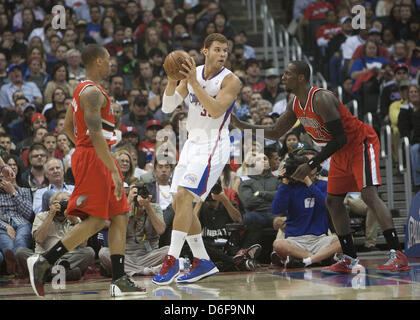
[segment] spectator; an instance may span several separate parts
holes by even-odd
[[[285,135],[284,141],[281,149],[279,153],[279,155],[281,163],[280,167],[283,167],[286,159],[287,159],[289,153],[293,152],[293,147],[296,143],[300,142],[299,136],[293,130]]]
[[[163,128],[163,127],[160,121],[156,120],[150,120],[146,123],[145,130],[146,139],[140,142],[138,149],[146,154],[146,163],[150,163],[152,160],[154,154],[156,141],[157,132]]]
[[[28,155],[30,147],[34,144],[42,144],[43,137],[48,133],[47,128],[46,130],[45,126],[40,125],[33,129],[33,136],[29,137],[26,139],[22,141],[17,145],[17,151],[18,149],[21,153],[21,159],[23,163],[23,164],[26,168],[28,165]]]
[[[261,71],[259,62],[255,59],[248,59],[246,63],[245,71],[246,73],[246,84],[251,85],[253,89],[254,92],[259,92],[263,91],[266,85],[261,76]]]
[[[243,85],[237,102],[235,105],[234,110],[235,114],[240,120],[245,121],[247,120],[249,111],[249,107],[253,90],[251,85]]]
[[[278,70],[274,68],[271,68],[265,71],[265,80],[266,86],[263,91],[261,91],[262,98],[269,101],[269,102],[273,105],[280,100],[285,98],[285,93],[280,86],[281,79],[280,78],[280,74]]]
[[[63,62],[58,62],[52,67],[51,79],[48,83],[44,92],[44,99],[46,103],[52,103],[53,94],[54,90],[58,87],[63,88],[66,92],[66,96],[72,96],[77,83],[75,80],[69,80],[69,75],[66,64]]]
[[[392,144],[392,157],[394,162],[398,162],[398,143],[400,139],[400,136],[398,128],[398,117],[402,106],[408,104],[408,89],[411,84],[409,80],[404,80],[400,82],[399,88],[399,92],[402,99],[392,102],[389,108],[389,118],[391,126],[392,132],[391,140]]]
[[[11,136],[8,134],[4,133],[0,133],[0,153],[2,158],[6,157],[10,155],[12,151],[12,143]]]
[[[118,102],[114,102],[112,103],[112,107],[114,114],[114,122],[115,120],[114,127],[114,131],[116,135],[117,140],[115,144],[115,147],[121,141],[122,137],[122,133],[120,129],[122,122],[122,108],[121,104],[117,103]]]
[[[56,154],[57,140],[56,136],[52,133],[48,133],[43,137],[42,142],[42,144],[46,147],[47,151],[47,160],[51,159],[52,158],[56,158]]]
[[[51,196],[48,209],[36,215],[32,228],[32,235],[35,241],[35,253],[42,254],[49,249],[75,226],[82,221],[77,217],[65,215],[65,211],[70,194],[64,191],[60,191]],[[84,242],[76,248],[66,253],[57,261],[56,265],[62,265],[66,270],[65,275],[67,281],[73,281],[80,280],[84,272],[94,263],[95,253],[91,247],[86,246],[87,242]],[[26,261],[34,252],[30,249],[20,249],[16,254],[17,260],[21,270],[21,277],[28,277],[28,270]]]
[[[262,99],[263,100],[259,100],[257,104],[257,111],[259,115],[259,116],[260,121],[262,117],[269,115],[272,111],[272,105],[270,101]]]
[[[45,48],[47,53],[46,58],[47,70],[46,68],[47,73],[51,73],[52,66],[57,62],[56,52],[57,52],[58,47],[61,43],[61,38],[55,33],[48,37],[48,42],[44,43]]]
[[[341,46],[353,33],[352,23],[351,25],[352,18],[349,16],[344,16],[340,21],[342,32],[337,34],[331,38],[326,49],[327,59],[329,62],[329,74],[331,85],[334,87],[338,86],[339,84],[343,82],[343,73],[345,72],[341,71],[342,67],[343,56],[341,50]]]
[[[64,172],[67,173],[68,169],[72,168],[71,167],[71,157],[75,150],[75,149],[72,143],[64,132],[57,134],[57,146],[58,150],[60,150],[63,156],[62,160],[63,162],[64,168]]]
[[[136,29],[142,22],[141,12],[139,9],[135,0],[129,0],[126,5],[125,8],[125,17],[122,19],[121,24],[125,27],[131,27],[132,30],[136,30]]]
[[[1,52],[0,53],[0,87],[2,86],[9,81],[7,73],[7,59],[5,53]]]
[[[101,9],[99,5],[97,4],[91,4],[89,8],[90,18],[90,22],[87,23],[86,36],[88,36],[92,38],[94,38],[96,33],[100,32],[101,26]]]
[[[74,80],[78,82],[82,80],[84,80],[86,71],[81,65],[81,54],[79,50],[75,49],[71,49],[67,51],[66,56],[67,65],[68,65],[69,80]]]
[[[278,151],[276,147],[276,145],[270,145],[264,148],[264,152],[268,159],[271,171],[274,176],[279,177],[280,175],[280,169],[279,171],[280,165],[280,159]]]
[[[63,111],[66,111],[65,100],[70,97],[64,88],[63,88],[59,86],[53,90],[51,99],[51,103],[47,103],[44,107],[41,114],[45,115],[47,123],[50,128],[56,121],[58,114]]]
[[[75,31],[74,29],[66,29],[64,32],[63,38],[63,42],[68,46],[69,50],[71,49],[75,49],[76,47],[76,43],[78,36]]]
[[[316,36],[316,40],[322,56],[326,56],[326,50],[331,39],[333,37],[338,34],[342,33],[342,29],[340,25],[337,24],[337,18],[336,14],[334,10],[329,10],[326,15],[326,24],[322,25],[317,31]]]
[[[305,267],[329,259],[328,266],[334,254],[342,252],[339,240],[336,235],[328,236],[328,226],[327,209],[325,203],[327,192],[327,182],[325,181],[316,179],[316,168],[301,181],[297,181],[290,178],[299,165],[308,161],[307,157],[303,156],[291,156],[286,162],[286,171],[285,176],[288,178],[283,178],[283,183],[278,190],[272,205],[272,213],[277,214],[286,213],[286,227],[285,239],[276,239],[273,244],[274,252],[272,256],[273,263],[278,262],[285,264],[286,268],[301,267]]]
[[[8,68],[7,71],[10,81],[10,83],[5,84],[1,87],[0,92],[0,106],[5,109],[10,111],[14,110],[12,97],[14,92],[18,90],[22,91],[25,97],[31,102],[38,104],[42,104],[42,95],[36,84],[32,82],[28,82],[24,81],[22,76],[22,72],[19,66],[15,64],[11,64]]]
[[[129,144],[135,148],[135,150],[138,150],[139,140],[139,136],[137,132],[136,131],[136,127],[130,126],[124,126],[121,131],[122,133],[122,138],[121,143],[117,146],[119,147],[124,145]]]
[[[147,103],[147,97],[142,95],[138,95],[135,99],[133,106],[128,114],[123,115],[122,121],[124,125],[129,126],[134,126],[139,137],[141,141],[145,140],[146,136],[145,135],[145,128],[147,121],[153,119],[153,114],[149,111]]]
[[[29,189],[18,186],[16,182],[16,177],[10,180],[1,175],[0,188],[0,265],[5,260],[8,274],[13,274],[17,273],[16,264],[16,259],[15,255],[17,250],[22,247],[28,248],[32,245],[31,228],[31,219],[33,215],[31,203],[31,194]]]
[[[129,186],[137,182],[139,180],[138,179],[134,177],[134,165],[130,152],[124,149],[120,149],[114,152],[114,156],[118,163],[120,167],[124,180],[128,187]]]
[[[197,212],[203,230],[202,233],[204,245],[211,259],[218,267],[221,272],[236,271],[254,271],[257,266],[255,259],[257,258],[262,246],[257,244],[242,251],[238,254],[238,249],[248,240],[244,238],[240,239],[235,239],[235,234],[228,229],[227,224],[232,223],[242,223],[242,216],[235,203],[228,198],[224,190],[220,186],[220,190],[213,189],[204,202],[200,202],[195,209]]]
[[[122,46],[124,38],[124,27],[120,26],[116,26],[113,33],[113,40],[105,45],[105,47],[108,51],[111,56],[116,56],[118,57],[122,55],[123,51],[123,46]]]
[[[133,37],[136,42],[138,42],[142,39],[144,38],[146,29],[150,22],[151,22],[154,20],[154,16],[151,10],[144,10],[142,14],[142,22],[136,29],[132,29],[134,30],[134,34]]]
[[[353,35],[348,37],[347,38],[343,44],[342,42],[341,48],[341,52],[343,60],[349,62],[357,48],[361,45],[365,44],[366,40],[368,39],[370,27],[372,27],[368,24],[366,24],[366,29],[360,29],[358,34]]]
[[[216,32],[225,35],[227,38],[232,39],[235,37],[236,33],[233,27],[228,24],[228,20],[226,16],[223,12],[217,12],[214,17],[214,20],[216,28]]]
[[[396,64],[394,67],[394,74],[393,81],[389,82],[382,90],[380,97],[380,113],[382,120],[383,118],[386,123],[389,119],[389,108],[392,102],[402,99],[399,93],[399,86],[402,80],[408,80],[408,66],[404,64]]]
[[[394,35],[395,39],[400,40],[408,40],[410,35],[410,27],[409,27],[411,16],[412,18],[412,8],[410,5],[402,4],[400,7],[400,20],[393,24],[394,30]]]
[[[64,170],[63,163],[59,159],[53,158],[49,158],[45,164],[44,167],[45,176],[49,183],[50,184],[46,187],[36,190],[34,194],[33,205],[33,211],[36,215],[43,211],[48,210],[48,202],[45,201],[45,199],[50,197],[54,193],[62,191],[68,192],[70,195],[73,191],[74,187],[73,185],[69,185],[64,182]],[[45,197],[48,192],[49,197]]]
[[[197,20],[197,28],[201,35],[202,34],[203,34],[207,25],[210,21],[213,21],[216,14],[216,13],[220,12],[220,8],[218,3],[214,1],[209,1],[203,5],[201,3],[197,6],[192,9],[196,14]]]
[[[12,154],[10,154],[3,157],[5,163],[11,167],[15,174],[15,176],[14,180],[12,180],[14,185],[16,185],[20,187],[29,187],[22,181],[21,176],[21,168],[19,164],[19,160],[17,155]]]
[[[148,93],[151,89],[151,87],[153,76],[153,68],[149,60],[140,60],[137,66],[135,74],[134,72],[135,78],[132,82],[133,86],[142,90],[146,90]]]
[[[245,31],[243,30],[242,30],[237,34],[235,35],[234,39],[235,45],[238,44],[239,44],[243,45],[244,51],[244,55],[245,59],[249,59],[254,58],[255,60],[255,49],[251,46],[247,44],[247,36]]]
[[[165,256],[169,250],[169,246],[159,247],[159,236],[164,233],[166,226],[163,217],[162,210],[158,204],[151,202],[151,195],[146,200],[140,196],[136,187],[131,186],[128,197],[128,202],[132,209],[129,215],[127,229],[126,242],[125,263],[124,267],[125,271],[129,276],[140,275],[153,275],[158,273]],[[111,276],[111,261],[109,248],[103,247],[99,252],[100,263],[105,270],[107,275]]]
[[[402,41],[396,41],[394,44],[393,56],[393,60],[394,64],[400,64],[398,63],[405,64],[409,64],[408,51],[408,49],[406,43]]]
[[[408,93],[408,104],[401,107],[399,116],[398,117],[398,128],[401,137],[408,137],[410,141],[410,149],[411,165],[414,187],[415,185],[415,192],[420,191],[420,161],[419,157],[420,151],[420,88],[416,85],[410,85]]]
[[[150,62],[153,69],[153,75],[156,76],[165,76],[166,74],[163,68],[163,64],[165,56],[163,52],[159,49],[155,48],[152,48],[149,52],[149,53],[148,57]]]
[[[163,40],[157,29],[154,27],[148,27],[146,30],[146,34],[144,40],[141,40],[138,44],[138,58],[141,60],[146,60],[148,57],[149,52],[152,48],[156,48],[161,50],[164,54],[165,56],[170,52],[170,48],[169,47]]]
[[[45,72],[43,71],[43,67],[44,61],[41,57],[37,56],[31,56],[28,61],[28,67],[26,76],[24,78],[25,81],[31,82],[35,83],[39,90],[42,92],[44,91],[45,87],[49,80],[49,75]],[[34,48],[33,52],[38,49],[39,48]]]
[[[128,104],[128,102],[124,92],[124,78],[119,75],[115,75],[110,77],[110,84],[109,88],[110,96],[112,96],[115,100],[117,104],[124,105],[124,106]]]
[[[28,102],[28,101],[25,97],[21,97],[16,100],[15,104],[16,106],[16,112],[18,116],[16,120],[9,124],[10,132],[14,143],[17,144],[31,135],[31,120],[35,112],[36,108],[34,104]]]
[[[95,33],[92,37],[96,42],[97,43],[103,46],[107,46],[108,45],[114,40],[114,37],[117,25],[116,25],[115,21],[112,17],[108,16],[103,16],[101,20],[101,27],[99,31],[100,32]],[[120,26],[120,27],[124,29],[124,27]]]
[[[48,186],[48,182],[45,176],[44,166],[46,162],[47,158],[47,150],[42,144],[36,143],[29,149],[28,157],[29,161],[29,167],[26,171],[22,173],[22,181],[30,187],[32,192],[34,192],[38,189],[40,189]]]
[[[174,0],[163,0],[163,3],[161,7],[160,6],[160,11],[162,19],[169,25],[172,25],[183,12],[182,9],[177,9],[175,6]]]
[[[134,41],[130,38],[125,38],[122,42],[122,54],[118,59],[119,66],[119,70],[122,70],[122,73],[128,75],[133,75],[138,61],[135,56],[134,45]]]
[[[45,12],[44,11],[41,7],[37,6],[35,1],[33,0],[23,0],[21,9],[14,14],[13,19],[13,27],[17,29],[23,27],[25,19],[25,14],[24,16],[25,9],[29,9],[32,13],[34,18],[38,21],[43,21],[45,16]]]
[[[249,161],[249,165],[254,169],[248,175],[249,179],[241,182],[239,186],[239,198],[243,206],[245,213],[243,216],[243,222],[249,229],[250,227],[260,229],[268,227],[272,229],[274,216],[271,210],[271,202],[272,202],[280,184],[280,180],[272,175],[269,162],[267,156],[261,153],[257,154]]]
[[[279,116],[286,111],[287,103],[294,98],[294,94],[290,93],[291,92],[286,92],[286,97],[276,102],[273,106],[273,114],[278,114]]]
[[[395,40],[394,38],[392,29],[389,27],[384,27],[382,31],[382,37],[381,35],[383,45],[388,51],[388,52],[390,55],[392,57],[394,53],[394,48]]]

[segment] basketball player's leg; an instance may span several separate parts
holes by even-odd
[[[128,219],[127,213],[125,213],[115,215],[110,218],[111,222],[108,230],[108,240],[111,260],[112,268],[112,279],[116,280],[124,275],[124,260],[126,244],[126,234]]]

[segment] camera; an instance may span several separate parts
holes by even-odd
[[[223,189],[219,181],[213,186],[213,187],[207,197],[205,201],[214,201],[213,197],[212,199],[212,194],[220,194],[223,190]]]
[[[291,185],[299,183],[299,181],[295,180],[291,177],[299,166],[304,163],[308,163],[308,158],[304,156],[300,156],[289,153],[289,157],[286,161],[284,167],[286,171],[283,177],[288,179]]]
[[[59,202],[60,206],[60,212],[59,210],[56,214],[56,216],[64,216],[65,210],[67,209],[68,201],[69,200],[62,200]]]
[[[144,184],[138,184],[133,187],[137,189],[137,195],[139,195],[144,199],[148,199],[148,198],[150,194],[147,188]],[[134,198],[134,202],[137,206],[138,204],[137,197]]]

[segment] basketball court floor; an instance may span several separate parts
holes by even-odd
[[[237,272],[221,273],[209,278],[204,279],[194,284],[184,285],[173,284],[164,287],[153,285],[151,276],[135,277],[134,281],[147,288],[147,293],[141,296],[131,297],[124,297],[124,299],[147,300],[271,300],[389,300],[393,299],[406,300],[420,300],[420,258],[410,258],[411,271],[401,275],[391,276],[383,276],[376,273],[375,268],[384,263],[387,259],[385,252],[378,252],[374,255],[366,254],[360,256],[361,262],[366,269],[355,275],[323,275],[320,268],[292,269],[286,270],[278,267],[262,266],[255,272]],[[53,288],[50,282],[46,286],[46,296],[42,298],[36,296],[32,290],[28,280],[13,279],[10,283],[0,283],[0,300],[105,300],[122,298],[110,298],[109,293],[110,279],[99,276],[84,280],[66,283],[65,288]]]

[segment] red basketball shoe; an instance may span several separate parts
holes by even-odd
[[[408,260],[406,256],[402,252],[398,250],[396,251],[392,249],[390,251],[390,257],[388,261],[383,265],[379,267],[376,269],[377,273],[391,275],[397,274],[401,272],[405,272],[410,270],[411,268],[408,264]]]
[[[339,256],[339,260],[338,262],[327,267],[323,267],[321,270],[322,273],[327,274],[347,274],[356,273],[363,268],[359,263],[358,265],[359,259],[357,258],[353,258],[349,256],[343,254],[343,255]]]

